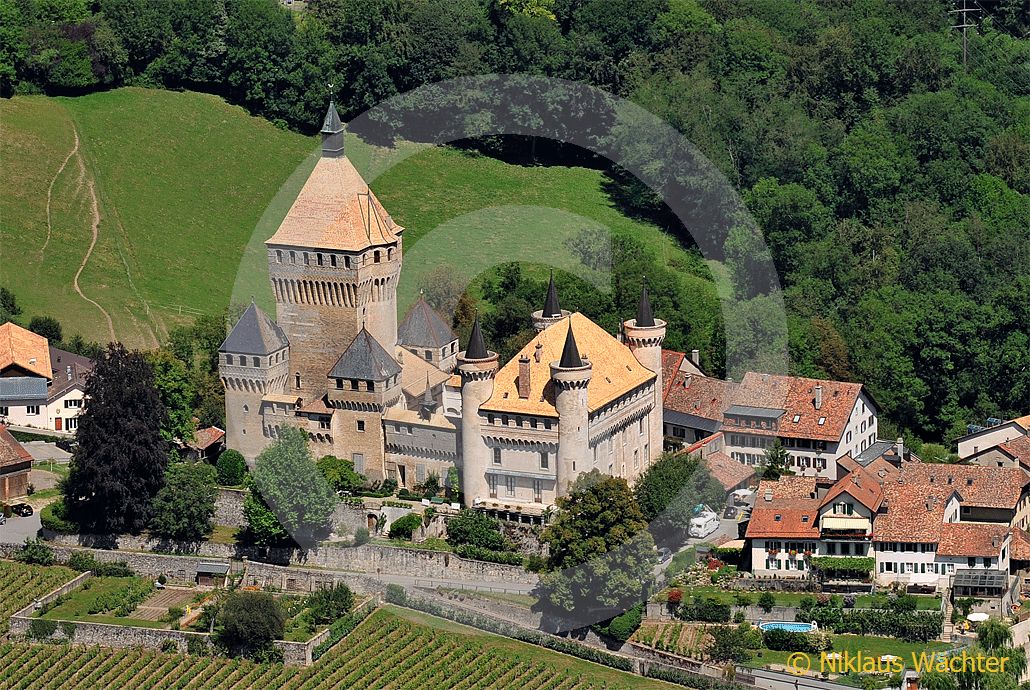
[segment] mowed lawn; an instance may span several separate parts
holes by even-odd
[[[291,205],[317,155],[317,138],[282,130],[211,95],[125,88],[76,98],[19,97],[0,101],[0,285],[13,289],[28,316],[47,313],[60,319],[67,332],[103,342],[109,339],[108,315],[117,337],[134,346],[155,347],[175,325],[253,297],[266,307],[271,301],[263,242],[272,234]],[[402,313],[433,268],[443,265],[468,274],[469,281],[498,262],[520,259],[542,275],[548,265],[575,271],[602,289],[609,288],[607,272],[585,270],[563,242],[588,227],[638,238],[657,251],[662,263],[678,271],[689,309],[696,308],[698,321],[711,313],[716,291],[705,262],[655,225],[625,216],[609,199],[602,171],[585,167],[521,166],[449,148],[423,148],[404,143],[391,152],[373,148],[351,136],[347,142],[348,154],[395,219],[405,227],[405,271],[399,288]],[[101,306],[92,305],[71,288],[92,240],[92,189],[100,216],[96,245],[78,280],[83,294]],[[73,148],[73,127],[79,132],[80,148],[56,174]],[[50,242],[47,242],[47,194],[52,185]]]
[[[101,218],[96,246],[78,281],[83,292],[110,313],[118,337],[135,346],[154,346],[165,338],[168,329],[198,313],[215,311],[228,305],[234,277],[244,249],[264,211],[293,170],[312,152],[316,140],[276,128],[215,97],[201,94],[127,88],[76,98],[19,97],[0,101],[0,162],[0,283],[15,291],[26,314],[50,314],[60,319],[68,333],[106,342],[110,336],[103,314],[76,294],[70,286],[91,242],[91,207],[88,183],[93,182]],[[56,172],[73,148],[73,125],[79,132],[82,167],[74,156],[55,181]],[[54,181],[51,203],[52,235],[44,253],[47,231],[47,192]]]

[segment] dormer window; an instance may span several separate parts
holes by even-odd
[[[825,424],[826,418],[824,417],[820,417],[818,420],[818,425],[822,426],[823,425]]]
[[[803,515],[801,519],[802,522],[804,523],[808,523],[809,521],[809,516],[807,515]]]
[[[799,414],[795,414],[792,419],[793,423],[797,423],[800,421],[801,415]]]

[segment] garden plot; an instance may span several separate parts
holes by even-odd
[[[137,607],[131,614],[131,618],[138,620],[159,621],[167,618],[170,608],[183,608],[195,598],[196,592],[190,589],[169,588],[157,591],[157,592]]]

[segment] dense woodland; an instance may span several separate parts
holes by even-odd
[[[859,380],[868,384],[892,425],[928,440],[952,441],[968,423],[1030,411],[1030,40],[1030,0],[971,0],[978,28],[969,32],[967,64],[949,1],[853,0],[311,0],[301,12],[267,0],[0,0],[0,92],[73,94],[130,84],[214,92],[279,124],[307,132],[320,121],[330,80],[345,120],[399,92],[452,76],[494,73],[531,73],[581,81],[633,100],[677,127],[736,185],[772,251],[789,308],[789,345],[794,373]],[[492,307],[491,340],[513,349],[529,326],[522,303],[542,287],[512,270],[483,290]],[[665,208],[621,170],[611,170],[612,200],[692,243]],[[544,164],[584,163],[583,152],[516,139],[484,144],[490,153]],[[584,310],[604,324],[626,314],[633,290],[600,299],[576,295]],[[656,284],[658,310],[683,312],[676,293],[661,294],[661,273],[632,247],[621,248]],[[754,247],[731,232],[720,258],[730,265],[745,262]],[[692,323],[671,323],[670,345],[699,345]],[[715,336],[702,348],[710,365],[720,370]]]

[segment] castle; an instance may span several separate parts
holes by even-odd
[[[442,478],[457,466],[466,504],[489,510],[533,516],[542,514],[579,474],[595,469],[633,482],[662,452],[662,347],[666,322],[654,317],[645,287],[636,317],[625,322],[621,342],[581,314],[561,310],[553,278],[542,309],[532,315],[536,336],[509,362],[499,367],[498,355],[487,348],[477,319],[465,351],[450,326],[420,297],[398,327],[396,296],[402,266],[404,228],[396,224],[344,154],[344,126],[331,102],[323,124],[321,156],[281,225],[266,243],[270,278],[276,302],[275,321],[251,303],[219,349],[219,373],[225,388],[227,444],[252,460],[288,426],[306,430],[314,456],[331,455],[353,460],[356,470],[374,480],[392,479],[409,488],[434,473]]]

